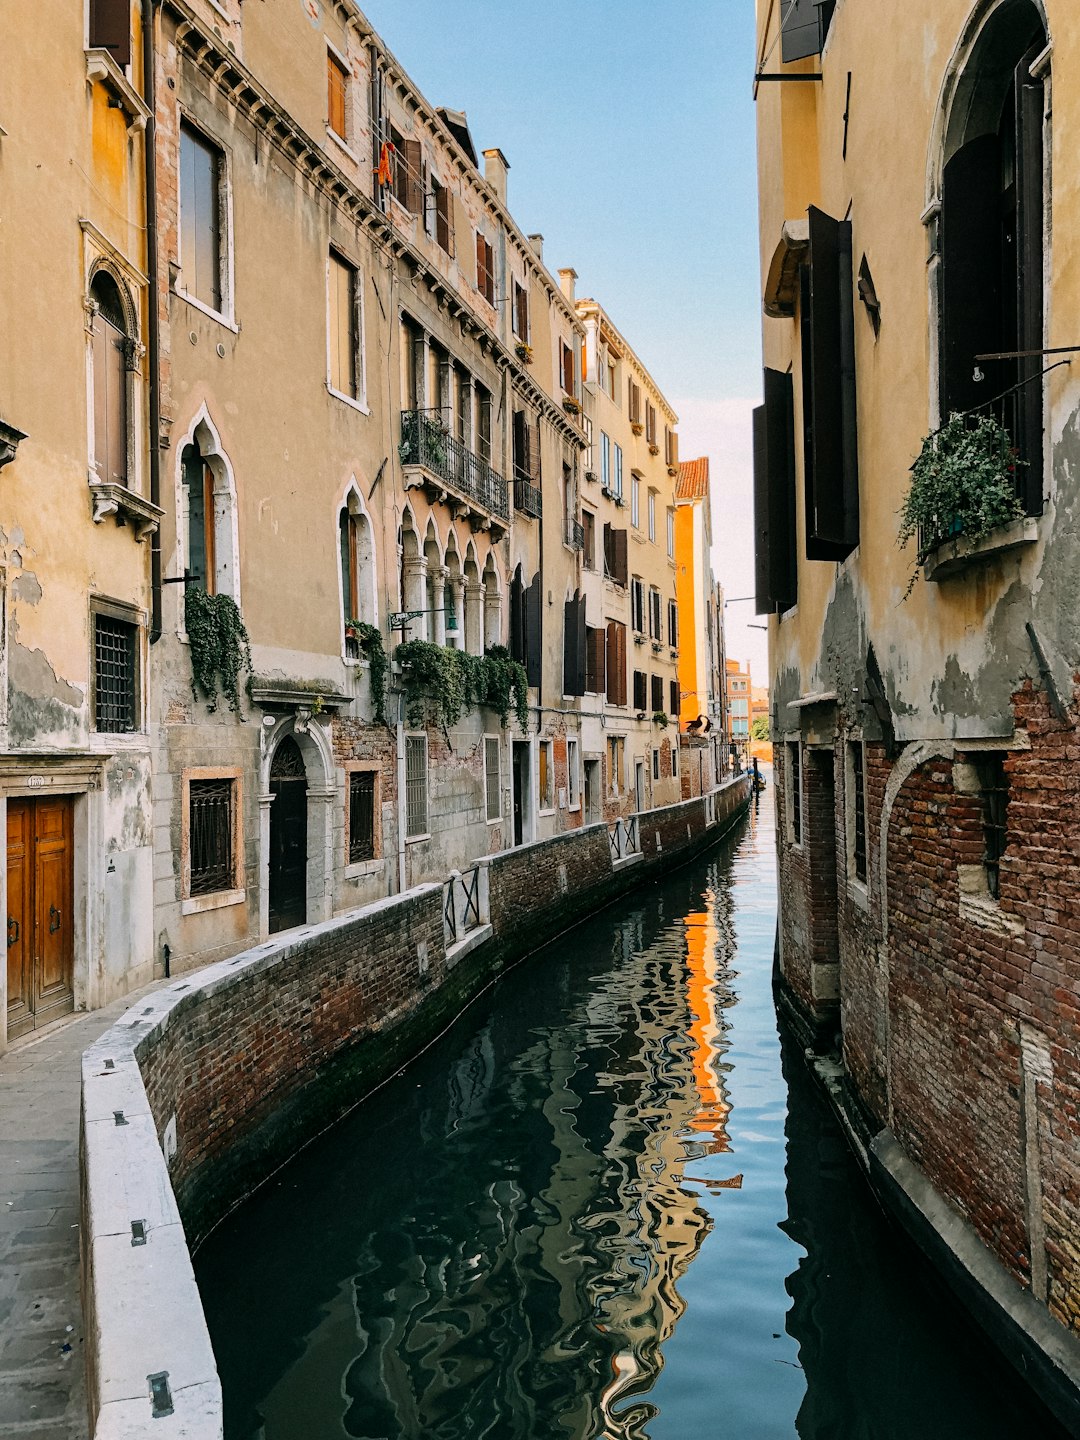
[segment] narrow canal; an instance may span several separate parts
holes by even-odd
[[[227,1440],[547,1440],[691,1440],[912,1440],[1003,1440],[1051,1433],[910,1249],[882,1221],[800,1059],[778,1039],[770,990],[775,911],[771,794],[712,855],[582,926],[505,977],[439,1043],[299,1157],[211,1236],[196,1263],[225,1393]]]

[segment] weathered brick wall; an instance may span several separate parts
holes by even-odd
[[[776,743],[773,755],[773,778],[777,821],[776,840],[778,854],[780,953],[783,979],[808,1015],[814,1016],[818,1010],[812,990],[810,897],[812,888],[808,853],[804,844],[795,844],[788,838],[787,809],[788,801],[785,744]]]

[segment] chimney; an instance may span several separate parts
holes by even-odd
[[[543,258],[543,235],[539,233],[533,233],[527,237],[538,259],[542,262]]]
[[[510,166],[502,152],[497,148],[484,150],[484,173],[485,179],[494,192],[498,200],[505,206],[507,202],[507,176]]]
[[[561,293],[572,307],[576,302],[576,281],[578,277],[576,270],[572,268],[563,268],[558,271]]]

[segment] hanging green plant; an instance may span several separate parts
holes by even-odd
[[[661,728],[666,728],[669,722],[669,718],[666,712],[662,710],[658,710],[653,713],[652,719],[654,724]]]
[[[381,632],[377,626],[357,619],[350,619],[345,622],[346,637],[355,640],[363,657],[368,661],[374,720],[380,724],[386,724],[386,693],[388,662]]]
[[[482,705],[497,711],[503,728],[508,725],[511,705],[523,732],[528,733],[528,681],[523,667],[502,647],[493,647],[483,656],[474,656],[458,649],[443,647],[428,641],[416,640],[398,644],[394,656],[401,667],[408,723],[416,728],[431,722],[449,727],[457,723],[463,713]]]
[[[245,689],[250,698],[251,676],[251,657],[249,636],[235,601],[227,594],[208,594],[200,588],[187,586],[185,598],[185,627],[190,644],[193,695],[197,700],[201,690],[210,712],[217,710],[219,694],[224,697],[233,713],[239,715],[241,711],[239,684],[241,671],[246,668],[249,674]]]
[[[944,426],[927,437],[911,470],[911,483],[901,511],[898,544],[902,547],[914,538],[917,543],[913,570],[904,598],[908,597],[928,557],[946,541],[961,537],[974,542],[1023,516],[1023,507],[1016,493],[1016,468],[1027,463],[1019,459],[1008,432],[996,421],[986,416],[954,414]]]

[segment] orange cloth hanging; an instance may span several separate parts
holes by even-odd
[[[383,143],[380,150],[379,164],[375,172],[377,182],[381,185],[391,185],[393,178],[392,174],[391,153],[393,146],[388,143]]]

